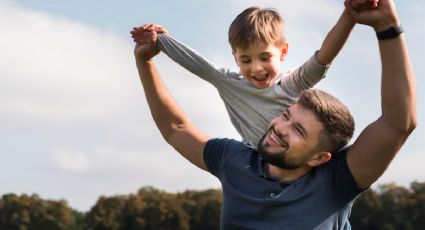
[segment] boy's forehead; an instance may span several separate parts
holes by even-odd
[[[246,47],[236,47],[235,52],[238,53],[257,52],[255,53],[268,52],[273,52],[279,50],[280,50],[280,48],[273,44],[269,44],[262,42],[254,42],[256,43],[252,43]]]

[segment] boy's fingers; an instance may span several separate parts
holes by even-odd
[[[354,14],[355,16],[357,12],[356,11],[353,7],[352,5],[352,1],[350,0],[345,0],[344,3],[344,4],[346,8],[350,13],[350,14],[354,16]]]

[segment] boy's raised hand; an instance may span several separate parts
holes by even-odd
[[[134,27],[132,31],[130,32],[133,40],[136,44],[134,52],[137,60],[145,61],[149,61],[153,57],[159,53],[159,49],[157,47],[157,37],[158,33],[167,33],[169,32],[159,25],[155,24],[145,24],[138,27]]]
[[[130,32],[135,43],[139,43],[141,44],[149,40],[149,39],[153,39],[153,41],[156,44],[157,33],[164,33],[168,34],[167,30],[161,26],[157,24],[142,24],[144,25],[138,27],[134,27],[132,31]]]

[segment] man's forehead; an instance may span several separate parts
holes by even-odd
[[[291,119],[303,126],[304,128],[308,130],[312,128],[313,126],[317,126],[319,129],[323,128],[323,125],[317,117],[313,111],[297,103],[293,103],[287,110],[289,114],[290,112],[291,118]]]

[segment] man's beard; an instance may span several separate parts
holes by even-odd
[[[280,152],[271,152],[267,151],[267,146],[263,142],[266,137],[270,132],[270,128],[269,131],[262,137],[257,146],[257,150],[260,155],[264,160],[270,164],[280,168],[283,169],[288,169],[290,170],[299,168],[302,165],[298,162],[289,162],[285,157],[287,152],[284,150]]]

